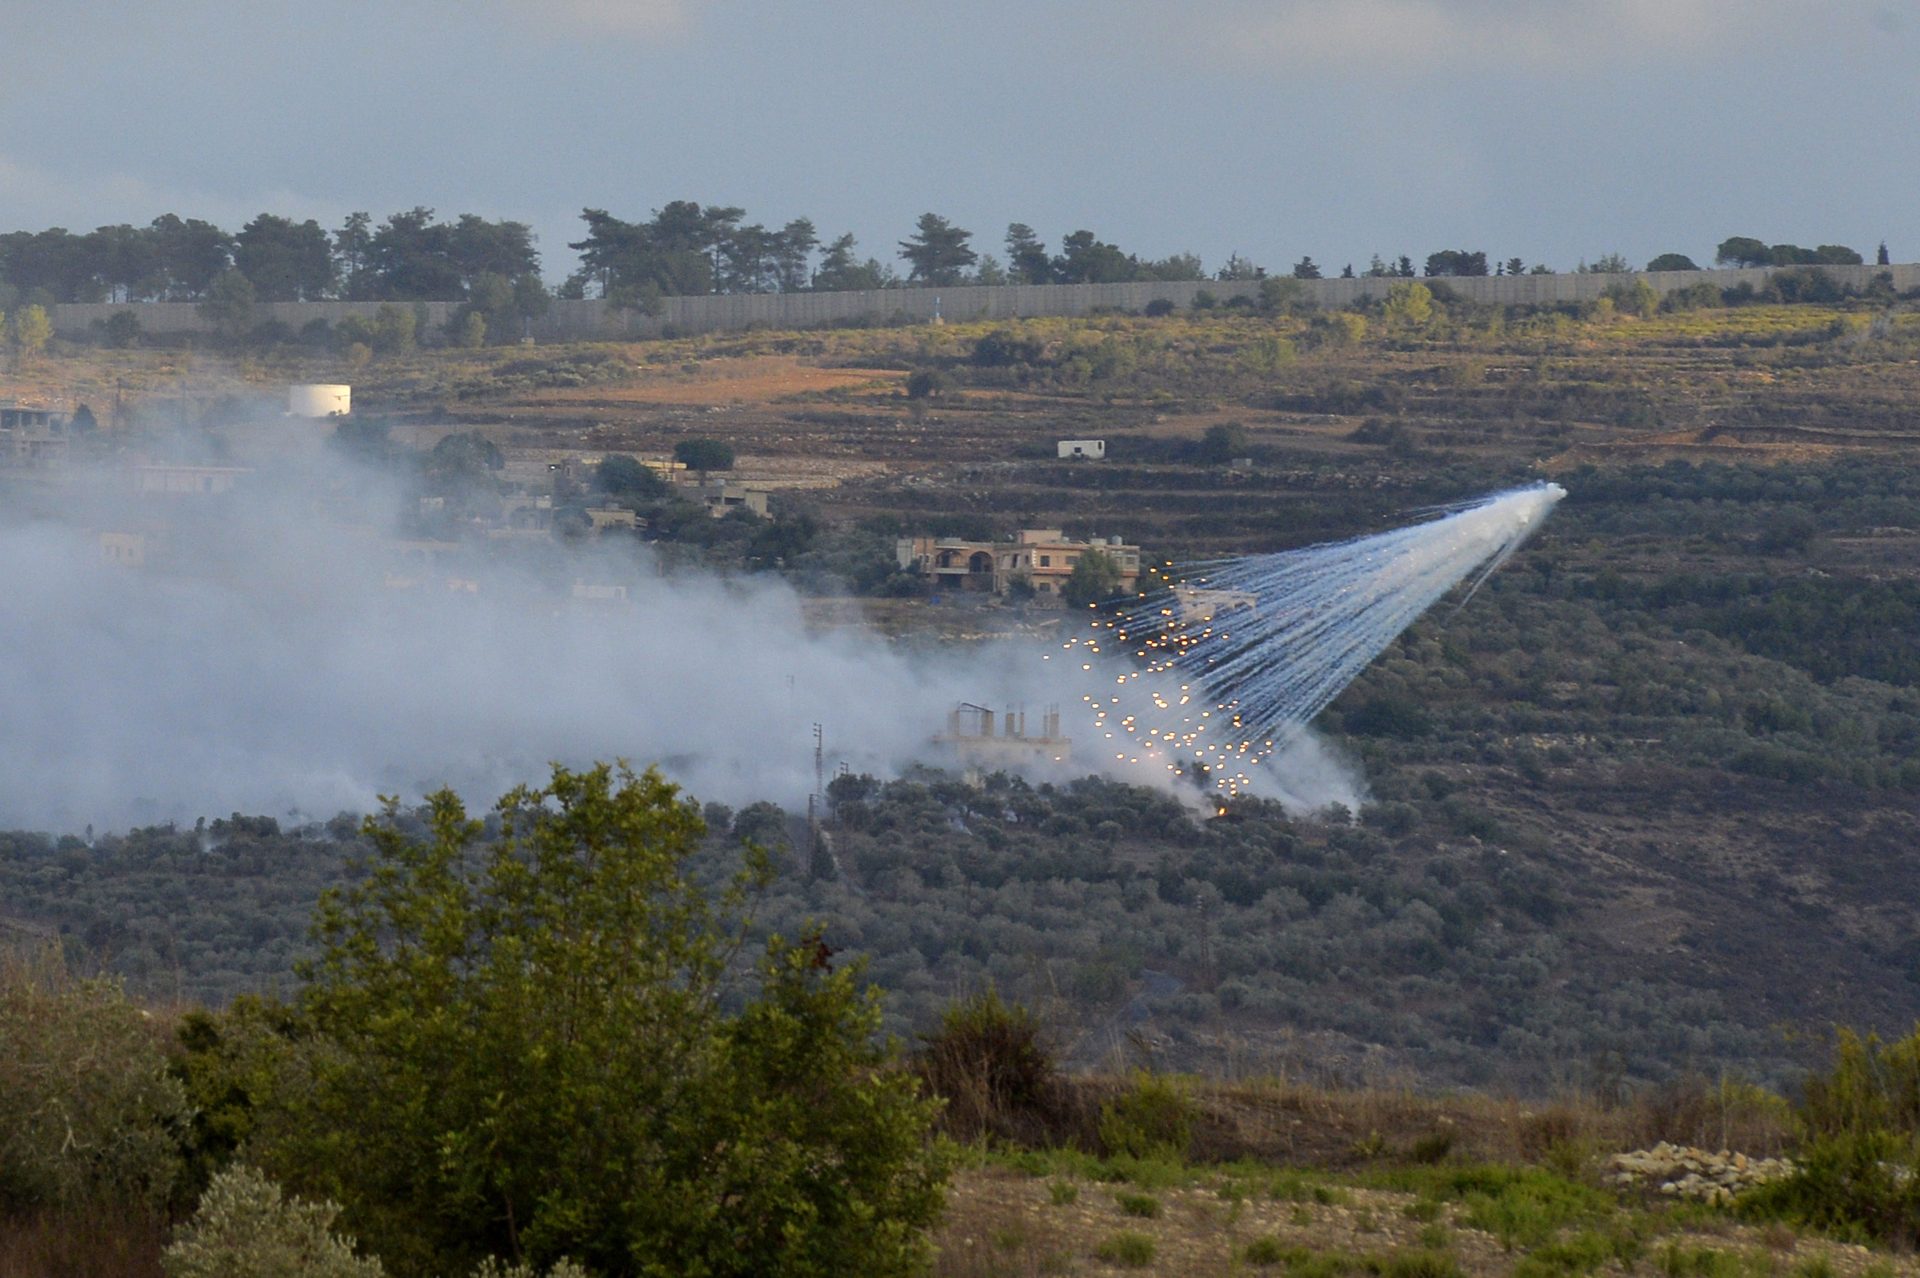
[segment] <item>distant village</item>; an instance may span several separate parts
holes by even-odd
[[[250,483],[260,471],[318,450],[355,422],[350,385],[304,384],[289,387],[284,413],[225,433],[218,456],[183,456],[177,437],[158,425],[103,425],[86,405],[0,404],[0,472],[54,492],[88,474],[130,498],[92,530],[103,558],[129,570],[192,570],[176,534],[181,522],[214,513],[221,498]],[[551,448],[495,450],[497,500],[451,509],[446,495],[422,494],[397,528],[365,530],[384,588],[397,592],[476,593],[483,589],[487,560],[512,547],[622,537],[647,538],[648,520],[593,481],[605,458]],[[1119,536],[1074,538],[1057,529],[1023,529],[1004,541],[908,534],[895,542],[895,564],[934,597],[995,596],[1043,608],[1062,606],[1075,569],[1090,552],[1106,556],[1117,592],[1132,593],[1141,575],[1141,548]],[[692,468],[670,457],[633,457],[671,491],[700,505],[716,520],[737,512],[766,520],[774,486],[746,483]],[[630,582],[595,577],[588,568],[605,557],[571,559],[570,599],[587,606],[620,605],[630,600]],[[288,517],[317,517],[351,525],[365,515],[348,503],[318,499],[312,509],[289,507]],[[1095,462],[1106,456],[1103,439],[1059,440],[1059,458]]]

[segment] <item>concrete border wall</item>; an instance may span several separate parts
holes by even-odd
[[[1141,311],[1150,301],[1165,300],[1184,310],[1202,290],[1220,299],[1257,293],[1258,282],[1203,281],[896,289],[821,293],[723,295],[667,298],[655,317],[616,310],[599,300],[559,301],[532,328],[532,336],[542,342],[630,339],[677,333],[736,331],[757,326],[783,329],[896,321],[928,322],[938,315],[950,321],[1084,315],[1097,310]],[[1747,282],[1759,288],[1776,271],[1804,268],[1760,268],[1621,274],[1572,274],[1442,278],[1433,281],[1474,302],[1496,305],[1540,305],[1591,301],[1619,282],[1640,277],[1662,294],[1703,282],[1725,289]],[[211,330],[194,303],[58,304],[50,309],[56,334],[79,337],[118,311],[132,311],[146,333],[165,336]],[[372,318],[380,303],[329,301],[263,304],[257,308],[259,319],[281,322],[296,332],[317,318],[333,323],[351,315]],[[1303,298],[1321,307],[1337,308],[1384,297],[1395,278],[1302,280]],[[1821,266],[1817,268],[1842,286],[1861,290],[1884,273],[1898,292],[1920,288],[1920,263],[1889,266]],[[458,303],[423,302],[430,327],[445,325]]]

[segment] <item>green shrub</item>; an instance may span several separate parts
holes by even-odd
[[[1920,1178],[1912,1140],[1884,1131],[1821,1137],[1798,1152],[1793,1176],[1751,1189],[1738,1200],[1738,1211],[1749,1218],[1787,1220],[1839,1234],[1904,1245],[1920,1240]]]
[[[1289,1278],[1341,1278],[1360,1267],[1355,1258],[1339,1252],[1300,1253],[1289,1257]]]
[[[769,941],[754,987],[738,992],[732,957],[745,938],[744,904],[772,873],[765,855],[747,847],[732,885],[708,889],[687,867],[705,832],[697,807],[658,777],[600,767],[582,773],[555,766],[548,786],[515,790],[498,804],[499,837],[490,844],[450,790],[431,796],[421,839],[392,812],[364,830],[376,856],[364,875],[325,900],[316,929],[321,951],[301,1007],[324,1051],[292,1058],[250,1140],[257,1157],[296,1191],[309,1176],[344,1204],[343,1221],[398,1274],[441,1274],[504,1253],[549,1263],[566,1256],[607,1274],[670,1268],[724,1274],[910,1273],[922,1263],[945,1172],[940,1146],[927,1140],[935,1103],[889,1061],[877,1038],[879,1007],[854,964],[835,968],[823,940]]]
[[[1188,1090],[1175,1079],[1142,1071],[1136,1075],[1130,1090],[1102,1106],[1099,1128],[1100,1141],[1110,1155],[1126,1155],[1138,1158],[1185,1158],[1190,1148],[1195,1107]]]
[[[1540,1246],[1564,1227],[1610,1214],[1613,1201],[1600,1191],[1542,1170],[1488,1166],[1443,1173],[1438,1191],[1459,1197],[1463,1205],[1462,1224],[1493,1234],[1505,1248]]]
[[[1454,1256],[1430,1250],[1416,1249],[1395,1252],[1388,1256],[1384,1264],[1379,1270],[1380,1278],[1464,1278],[1464,1270]]]
[[[951,388],[952,382],[945,372],[935,369],[917,369],[908,376],[905,385],[907,397],[913,400],[921,400],[938,397]]]
[[[1077,1202],[1079,1195],[1078,1185],[1068,1181],[1056,1180],[1049,1183],[1049,1197],[1054,1206],[1067,1206]]]
[[[930,1092],[946,1102],[941,1118],[943,1128],[956,1139],[970,1141],[991,1135],[1023,1143],[1039,1143],[1048,1135],[1049,1122],[1057,1103],[1055,1064],[1043,1042],[1039,1024],[1027,1007],[1004,1003],[992,989],[944,1010],[938,1030],[924,1037],[913,1064]]]
[[[1094,1251],[1096,1258],[1108,1264],[1123,1268],[1142,1268],[1152,1263],[1156,1254],[1156,1243],[1150,1236],[1138,1232],[1124,1231],[1112,1235],[1097,1245]]]
[[[1830,1066],[1808,1077],[1796,1115],[1806,1135],[1791,1177],[1755,1188],[1739,1199],[1739,1212],[1752,1218],[1789,1220],[1840,1234],[1909,1247],[1920,1240],[1920,1032],[1890,1044],[1843,1028],[1837,1033]]]
[[[179,1139],[191,1113],[181,1083],[169,1074],[157,1026],[112,980],[72,978],[56,950],[33,953],[0,951],[0,1210],[85,1208],[94,1203],[117,1202],[160,1208],[176,1188],[183,1167]]]
[[[1742,1266],[1738,1257],[1731,1253],[1704,1247],[1687,1247],[1675,1242],[1661,1250],[1656,1259],[1656,1266],[1664,1278],[1739,1278]]]
[[[1817,1137],[1868,1135],[1884,1131],[1910,1135],[1920,1132],[1920,1032],[1884,1046],[1876,1035],[1861,1036],[1850,1029],[1838,1029],[1830,1069],[1810,1075],[1804,1085],[1804,1100],[1798,1114],[1809,1132]]]
[[[330,1202],[312,1203],[284,1195],[281,1188],[253,1167],[236,1163],[214,1176],[196,1210],[163,1255],[162,1262],[167,1278],[382,1278],[385,1272],[378,1260],[356,1256],[352,1240],[332,1233],[332,1225],[341,1208]]]
[[[1294,1254],[1293,1250],[1283,1245],[1277,1237],[1270,1235],[1255,1238],[1247,1244],[1243,1252],[1244,1259],[1251,1265],[1263,1267],[1275,1265],[1287,1260]]]
[[[1160,1216],[1161,1206],[1159,1200],[1149,1195],[1129,1193],[1115,1193],[1115,1202],[1123,1214],[1134,1217],[1151,1219]]]
[[[1615,1249],[1610,1238],[1592,1231],[1584,1231],[1569,1237],[1556,1239],[1535,1249],[1516,1266],[1514,1278],[1551,1278],[1558,1275],[1581,1275],[1591,1273],[1615,1258]]]

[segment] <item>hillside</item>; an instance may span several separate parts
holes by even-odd
[[[582,348],[418,353],[379,359],[356,380],[356,405],[417,447],[464,430],[538,456],[662,455],[685,438],[721,438],[737,450],[737,474],[773,489],[777,519],[808,519],[836,565],[886,556],[892,530],[986,534],[1030,525],[1125,537],[1170,558],[1283,548],[1406,523],[1419,509],[1550,474],[1570,491],[1544,533],[1462,610],[1441,609],[1418,624],[1323,717],[1329,739],[1361,764],[1374,800],[1351,826],[1302,820],[1255,802],[1204,824],[1163,796],[1094,780],[1056,789],[928,776],[840,786],[829,829],[843,877],[817,880],[796,852],[765,910],[768,927],[820,916],[834,945],[871,956],[898,1031],[920,1030],[950,995],[988,983],[1045,1009],[1081,1064],[1149,1059],[1183,1068],[1550,1090],[1736,1069],[1776,1081],[1792,1076],[1835,1020],[1896,1030],[1919,1018],[1920,650],[1920,319],[1904,303],[1852,301],[1616,314],[1607,309],[1513,314],[1456,306],[1418,330],[1370,313],[1357,333],[1322,316],[1233,312],[745,335]],[[153,992],[215,998],[285,980],[314,889],[343,872],[350,824],[297,831],[230,826],[208,840],[161,830],[78,842],[13,835],[0,846],[0,916],[52,929]],[[287,350],[228,366],[198,353],[70,350],[0,388],[105,401],[119,382],[158,405],[185,369],[199,399],[260,394],[292,378],[346,376],[328,355]],[[1050,623],[998,604],[867,601],[890,631],[978,633]],[[748,809],[732,833],[799,843],[782,814]],[[1054,439],[1106,438],[1108,461],[1058,462]]]

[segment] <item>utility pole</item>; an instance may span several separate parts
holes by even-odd
[[[823,854],[820,812],[824,804],[824,741],[822,724],[815,722],[812,726],[814,749],[814,787],[808,798],[807,814],[809,841],[808,868],[811,877],[822,877],[827,860]]]

